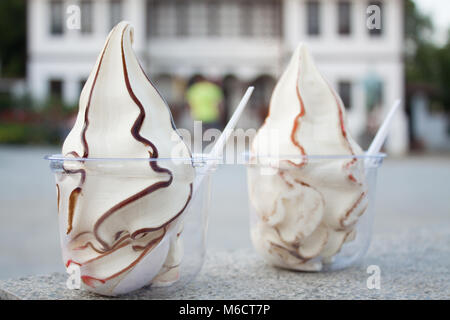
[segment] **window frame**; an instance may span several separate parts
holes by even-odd
[[[353,99],[352,95],[353,87],[353,82],[349,79],[339,79],[337,85],[338,93],[340,98],[341,98],[345,110],[352,110],[353,104]],[[342,91],[347,91],[348,92],[344,92]]]
[[[92,0],[80,0],[79,4],[80,6],[80,11],[81,15],[80,19],[81,25],[80,33],[83,35],[90,35],[94,33],[94,12],[95,8],[94,1]],[[87,16],[88,18],[85,17]],[[89,20],[84,20],[87,19]]]
[[[348,0],[339,0],[337,3],[337,31],[340,36],[348,36],[352,35],[353,28],[352,23],[352,13],[353,9],[352,2]],[[348,19],[344,17],[341,10],[344,10],[347,9]]]
[[[373,38],[382,37],[384,34],[384,16],[383,12],[384,12],[383,8],[385,7],[383,1],[379,0],[371,0],[368,2],[368,6],[375,5],[379,6],[380,10],[380,20],[381,18],[380,25],[380,29],[368,29],[368,33],[371,38]]]
[[[109,17],[110,29],[111,29],[118,23],[123,19],[123,0],[110,0],[109,3]],[[118,12],[118,17],[114,17],[114,14],[115,6],[117,6]]]
[[[55,77],[57,78],[49,78],[48,81],[48,96],[52,99],[62,100],[64,95],[64,79]],[[56,84],[59,85],[59,89],[56,91],[60,91],[56,93],[55,92],[55,86]]]
[[[184,38],[189,37],[190,32],[189,27],[188,12],[189,8],[189,4],[187,1],[183,0],[175,0],[175,14],[176,18],[175,27],[175,34],[177,38]]]
[[[306,2],[306,8],[305,12],[306,16],[305,22],[306,20],[306,35],[316,37],[321,35],[321,5],[320,1],[316,0],[309,0],[307,1]],[[316,18],[317,23],[313,27],[311,23],[313,21],[311,18],[311,11],[309,11],[315,8],[310,6],[314,5],[316,10],[317,17]],[[315,26],[317,30],[313,29]]]
[[[49,6],[49,32],[51,36],[62,36],[64,33],[64,2],[61,0],[51,0],[48,2]],[[60,25],[57,25],[59,21],[58,20],[57,22],[58,18],[60,18]],[[54,15],[56,14],[60,14],[60,17]]]

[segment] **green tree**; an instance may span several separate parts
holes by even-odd
[[[407,84],[419,84],[432,88],[435,93],[431,98],[433,105],[445,110],[450,111],[450,93],[449,89],[450,85],[450,37],[445,46],[441,47],[437,46],[432,40],[433,26],[431,19],[417,10],[416,6],[412,0],[407,0],[405,3],[405,29],[406,49],[405,66],[406,80]]]
[[[441,48],[437,49],[437,56],[436,58],[438,62],[439,66],[439,72],[437,72],[437,86],[438,86],[442,104],[444,109],[450,112],[450,36],[447,40],[447,44]]]
[[[26,55],[26,0],[0,0],[0,49],[1,77],[21,77],[25,76]]]
[[[407,0],[405,3],[405,26],[406,52],[406,66],[405,64],[407,82],[428,82],[435,79],[433,79],[435,72],[438,68],[438,64],[434,58],[436,54],[436,49],[437,49],[431,40],[431,35],[433,31],[433,26],[430,18],[424,15],[417,10],[415,3],[411,0]]]

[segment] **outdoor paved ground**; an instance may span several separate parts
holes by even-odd
[[[121,297],[121,299],[237,299],[406,299],[450,299],[450,240],[443,227],[435,227],[427,231],[418,229],[407,230],[386,236],[379,237],[373,244],[363,264],[342,271],[317,273],[295,272],[273,268],[267,265],[250,249],[241,249],[231,252],[222,251],[210,252],[202,272],[193,282],[184,287],[173,287],[158,289],[145,288]],[[79,290],[69,290],[64,286],[68,276],[59,272],[48,275],[27,277],[18,280],[0,281],[0,299],[105,299],[105,297]],[[380,289],[368,289],[367,284],[368,275],[367,270],[368,265],[377,265],[380,269]]]
[[[373,244],[368,258],[376,262],[378,252],[383,252],[380,261],[393,269],[410,266],[414,271],[412,287],[419,285],[420,292],[437,290],[441,291],[440,296],[449,298],[449,284],[450,264],[449,260],[450,220],[450,156],[419,156],[397,159],[387,159],[379,172]],[[32,275],[47,274],[57,271],[64,272],[59,251],[59,241],[57,231],[55,189],[54,182],[46,161],[42,160],[44,155],[59,152],[54,148],[32,147],[12,147],[0,146],[0,280]],[[211,261],[215,259],[221,262],[230,260],[230,252],[238,251],[235,255],[253,257],[248,230],[248,220],[246,178],[245,166],[221,166],[214,177],[212,191],[212,207],[209,226],[208,247]],[[212,272],[207,263],[203,278],[210,276]],[[402,245],[409,250],[408,255],[394,254],[403,250]],[[417,253],[411,246],[412,241],[417,247]],[[375,250],[377,245],[383,247],[382,251]],[[407,296],[414,297],[412,290]],[[348,279],[344,277],[343,283],[348,283]],[[415,298],[420,296],[418,290]]]

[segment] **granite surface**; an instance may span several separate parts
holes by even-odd
[[[277,269],[266,265],[253,251],[248,249],[231,252],[210,252],[202,271],[194,281],[175,292],[159,291],[152,289],[143,289],[119,298],[126,299],[302,299],[450,299],[450,231],[447,225],[431,228],[422,228],[394,234],[378,235],[374,238],[365,261],[360,265],[339,271],[316,273],[303,273]],[[70,290],[65,287],[66,274],[54,273],[47,275],[36,276],[0,281],[0,299],[106,299],[108,298],[77,290]],[[378,265],[381,271],[380,289],[368,289],[366,283],[369,274],[365,271],[369,265]]]

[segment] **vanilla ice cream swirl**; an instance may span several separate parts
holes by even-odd
[[[355,238],[355,225],[359,216],[363,214],[367,205],[367,195],[363,164],[354,156],[362,154],[362,150],[348,132],[344,106],[338,95],[320,74],[305,45],[300,44],[296,49],[285,71],[276,85],[270,102],[269,113],[264,123],[257,133],[252,145],[253,160],[260,165],[273,168],[273,174],[265,174],[253,169],[249,169],[249,194],[251,203],[257,215],[255,225],[252,229],[252,240],[257,250],[272,264],[282,267],[300,270],[321,270],[324,263],[331,263],[343,244]],[[328,156],[337,154],[342,158],[330,159],[324,158],[319,160],[307,156]]]
[[[169,108],[142,69],[132,48],[133,38],[133,29],[128,22],[121,22],[111,31],[80,96],[78,115],[74,126],[64,142],[63,153],[64,157],[82,158],[88,160],[64,161],[64,174],[57,180],[59,219],[62,226],[61,237],[65,266],[73,264],[80,266],[82,284],[86,289],[104,294],[113,295],[127,292],[131,288],[141,287],[162,279],[164,283],[177,281],[182,252],[179,239],[182,226],[182,217],[192,198],[194,169],[189,161],[181,163],[158,159],[176,157],[190,159],[190,151],[176,131]],[[96,158],[139,159],[135,161],[88,161]],[[149,259],[151,253],[158,248],[158,254],[154,254],[155,259]],[[142,270],[136,281],[137,269]],[[146,268],[137,267],[145,262]],[[169,249],[161,250],[162,246]]]

